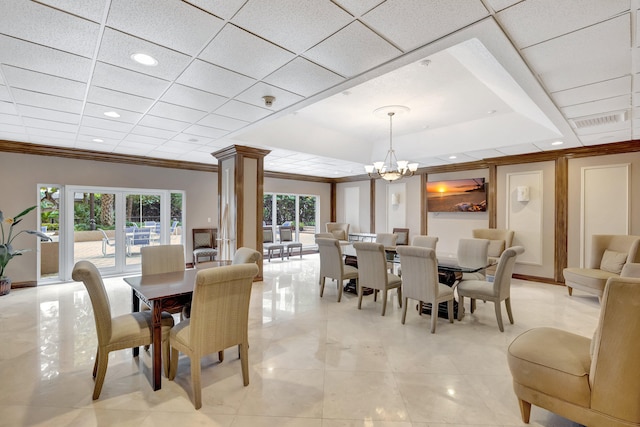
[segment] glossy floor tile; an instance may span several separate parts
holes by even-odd
[[[236,348],[227,349],[223,364],[213,355],[202,359],[202,410],[193,409],[189,359],[181,357],[175,382],[163,378],[161,391],[152,391],[149,381],[149,354],[143,351],[138,359],[131,358],[131,349],[112,353],[100,400],[92,401],[92,372],[96,343],[95,326],[90,300],[81,282],[14,290],[0,301],[0,426],[117,426],[191,425],[210,426],[391,427],[522,426],[517,405],[505,356],[508,344],[521,332],[536,326],[553,326],[591,337],[600,311],[597,299],[578,292],[570,298],[564,287],[514,280],[511,288],[515,325],[505,324],[505,333],[499,333],[492,304],[479,302],[477,311],[452,324],[439,318],[436,334],[429,334],[430,316],[419,316],[411,300],[405,326],[401,324],[396,292],[391,292],[386,316],[381,316],[381,301],[367,295],[359,311],[355,295],[345,294],[340,304],[336,302],[336,286],[329,281],[323,298],[318,297],[319,256],[306,254],[303,259],[273,260],[264,266],[264,282],[254,283],[250,312],[250,385],[244,388]],[[121,278],[105,278],[114,315],[128,312],[132,293]],[[578,425],[534,406],[530,425],[536,427],[574,427]]]

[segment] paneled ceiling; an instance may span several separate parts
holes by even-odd
[[[389,117],[372,112],[387,105],[406,105],[410,112],[393,116],[393,144],[398,157],[430,166],[518,154],[639,139],[638,76],[637,0],[186,0],[0,0],[0,140],[5,140],[202,163],[216,164],[210,153],[236,143],[273,150],[264,161],[266,170],[329,177],[361,175],[365,164],[383,158],[390,145]],[[134,53],[147,53],[158,62],[152,67],[131,60]],[[264,96],[276,98],[269,107]],[[115,111],[117,118],[104,115]]]

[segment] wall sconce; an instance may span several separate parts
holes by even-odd
[[[393,193],[391,196],[391,205],[394,206],[398,206],[400,203],[400,194],[396,193]]]
[[[529,193],[529,187],[527,186],[518,186],[516,189],[516,197],[517,201],[522,202],[528,202],[530,198]]]

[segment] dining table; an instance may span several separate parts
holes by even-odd
[[[198,269],[187,269],[183,271],[157,274],[141,275],[123,278],[125,282],[132,287],[132,311],[139,311],[140,300],[150,307],[152,315],[152,332],[151,383],[154,390],[161,389],[162,357],[161,347],[162,343],[161,316],[162,311],[181,307],[191,301]],[[133,352],[134,357],[139,356],[139,347],[134,347]]]

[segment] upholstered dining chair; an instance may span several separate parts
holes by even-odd
[[[158,274],[165,273],[183,271],[185,270],[185,266],[184,245],[156,245],[154,246],[148,246],[141,248],[141,271],[142,275]],[[188,308],[179,307],[166,310],[171,313],[181,313],[182,318],[188,315]],[[140,310],[143,311],[149,310],[149,306],[140,300]]]
[[[397,235],[396,241],[396,245],[409,245],[409,239],[410,229],[408,228],[399,228],[395,227],[392,229],[392,233]]]
[[[448,307],[448,321],[453,324],[454,300],[454,293],[452,287],[439,283],[437,261],[434,249],[411,246],[398,246],[397,251],[400,256],[400,260],[403,273],[402,280],[403,311],[402,316],[402,324],[405,324],[409,297],[420,302],[419,313],[421,314],[422,303],[430,303],[432,308],[431,315],[431,333],[435,333],[438,316],[438,305],[442,302],[447,302]]]
[[[320,273],[319,277],[320,297],[323,297],[326,277],[337,281],[337,293],[338,291],[337,301],[340,303],[343,291],[343,280],[358,279],[358,268],[344,264],[342,257],[339,240],[331,238],[317,238],[316,242],[318,246],[320,258]]]
[[[193,245],[193,251],[194,267],[198,264],[200,258],[205,257],[213,262],[218,253],[216,241],[216,229],[212,228],[196,228],[192,229]]]
[[[590,427],[619,427],[640,426],[640,371],[638,361],[640,344],[640,279],[634,278],[612,277],[607,280],[602,297],[599,321],[592,339],[566,331],[548,327],[540,327],[528,330],[514,339],[508,349],[508,363],[513,379],[513,388],[519,403],[522,421],[528,425],[532,405],[544,408],[565,418]]]
[[[331,233],[333,238],[340,240],[347,241],[349,240],[349,234],[350,224],[346,223],[329,222],[325,224],[325,228],[327,233]]]
[[[257,251],[253,249],[246,247],[241,247],[236,250],[232,261],[232,265],[242,264],[249,263],[255,263],[259,261],[263,256]]]
[[[93,394],[93,401],[99,398],[106,374],[108,363],[109,353],[113,351],[152,344],[152,315],[151,311],[137,312],[112,317],[109,299],[100,274],[95,265],[88,261],[84,260],[76,263],[72,272],[73,281],[83,281],[92,303],[98,340],[98,346],[93,371],[95,382]],[[165,375],[169,374],[167,368],[169,362],[169,333],[174,321],[170,313],[163,312],[161,317],[162,331],[162,350],[165,367]]]
[[[429,248],[435,250],[439,238],[434,236],[420,235],[416,235],[412,240],[411,245],[420,247]]]
[[[387,260],[385,254],[384,245],[380,243],[364,242],[357,242],[353,244],[356,252],[358,263],[358,309],[361,309],[364,287],[374,289],[374,302],[377,298],[377,290],[382,291],[383,306],[381,315],[384,316],[386,311],[388,290],[393,289],[397,289],[398,297],[398,304],[402,309],[402,297],[401,280],[398,276],[387,271]]]
[[[494,303],[497,322],[500,331],[504,333],[501,310],[501,302],[504,300],[510,324],[514,323],[510,299],[510,294],[511,278],[516,259],[516,257],[524,252],[523,246],[515,246],[505,250],[500,257],[493,282],[481,280],[464,280],[460,282],[456,288],[459,297],[458,320],[462,319],[464,297],[471,298],[471,314],[475,309],[475,300],[480,299],[486,301],[490,301]]]
[[[175,379],[178,366],[179,351],[185,354],[190,358],[192,388],[195,409],[202,407],[201,391],[201,358],[205,355],[217,352],[220,357],[226,348],[238,345],[244,386],[249,385],[248,352],[248,319],[250,298],[253,279],[258,272],[258,265],[250,263],[199,270],[193,292],[191,318],[181,322],[171,329],[170,336],[171,355],[175,359],[171,362],[169,380]]]
[[[490,242],[486,239],[477,239],[460,239],[458,243],[457,254],[457,262],[461,267],[472,268],[477,268],[486,266],[489,261],[488,254],[488,250]],[[474,273],[463,273],[461,280],[486,280],[486,274],[484,269]]]
[[[391,233],[377,233],[375,242],[382,244],[386,248],[394,248],[396,247],[398,235]],[[387,260],[387,268],[392,274],[394,271],[394,266],[393,259],[395,254],[392,252],[384,252]]]

